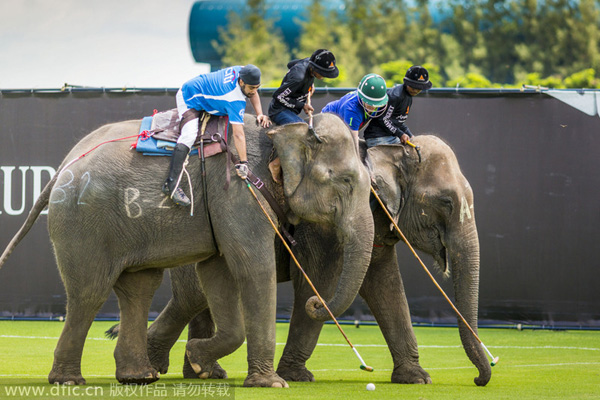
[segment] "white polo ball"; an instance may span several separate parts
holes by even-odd
[[[369,383],[366,385],[366,389],[369,391],[374,391],[376,387],[375,386],[373,383]]]

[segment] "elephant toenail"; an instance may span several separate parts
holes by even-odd
[[[199,378],[204,379],[208,379],[210,374],[209,372],[205,372],[201,374],[200,373]]]
[[[202,369],[199,364],[195,363],[190,363],[194,371],[198,376],[202,370]]]

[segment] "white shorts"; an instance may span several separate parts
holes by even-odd
[[[188,121],[182,128],[177,143],[181,143],[191,148],[196,140],[198,132],[199,122],[198,118]],[[181,121],[185,112],[189,110],[183,98],[182,92],[180,88],[176,95],[176,101],[179,118],[180,122]]]

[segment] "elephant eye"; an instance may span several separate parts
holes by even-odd
[[[448,216],[451,215],[454,208],[454,203],[452,197],[448,196],[440,196],[438,200],[440,205],[444,212],[445,214],[446,212]]]

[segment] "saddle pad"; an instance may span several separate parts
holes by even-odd
[[[136,151],[144,155],[157,156],[170,156],[174,148],[179,135],[177,115],[177,109],[167,111],[143,118],[140,127],[140,135],[135,145]],[[227,141],[227,132],[228,116],[210,116],[205,129],[205,135],[219,135]],[[204,144],[204,156],[207,157],[223,152],[221,144],[215,142]],[[199,155],[198,148],[201,140],[199,136],[191,150],[190,155]],[[145,131],[149,135],[141,135]]]
[[[140,135],[135,146],[136,151],[149,156],[171,156],[175,143],[158,140],[152,136],[148,137],[143,135]],[[152,115],[143,118],[140,127],[139,133],[146,131],[150,131],[153,119]],[[193,148],[189,155],[198,155],[198,148]]]
[[[154,114],[150,130],[155,138],[161,140],[173,142],[177,142],[178,137],[180,136],[179,127],[179,121],[177,108]],[[227,141],[227,126],[229,120],[227,116],[219,116],[211,115],[203,111],[199,111],[199,116],[205,115],[208,116],[204,132],[204,136],[212,136],[217,134]],[[199,135],[194,143],[194,146],[199,146],[201,139]],[[202,124],[202,118],[198,118],[198,129]],[[206,139],[204,144],[207,144]]]

